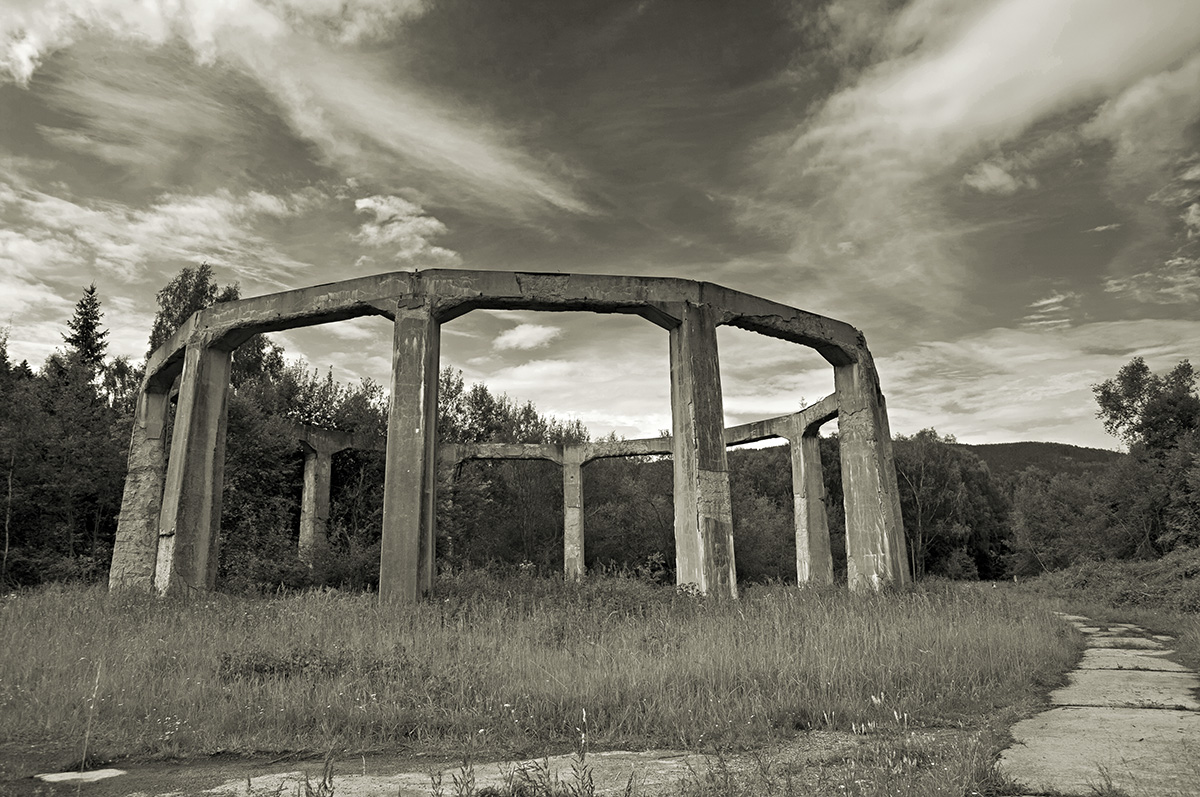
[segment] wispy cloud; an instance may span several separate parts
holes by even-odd
[[[981,193],[1004,195],[1011,195],[1023,188],[1035,188],[1039,185],[1037,179],[1029,175],[1023,175],[1015,176],[997,164],[985,161],[977,166],[963,178],[963,182]]]
[[[96,268],[130,281],[143,277],[148,266],[168,262],[195,262],[206,259],[218,264],[233,263],[245,277],[269,284],[281,285],[309,266],[284,254],[253,228],[263,218],[279,218],[298,213],[308,200],[306,196],[282,197],[256,192],[238,195],[223,190],[204,196],[165,195],[146,209],[137,209],[116,202],[72,200],[26,187],[20,188],[0,182],[0,216],[20,230],[16,235],[28,241],[55,241],[59,267]]]
[[[1084,231],[1086,233],[1096,233],[1110,231],[1118,229],[1122,226],[1119,222],[1110,224],[1098,226]]]
[[[493,348],[497,350],[530,350],[544,347],[563,333],[560,328],[529,323],[523,323],[501,333],[493,342]]]
[[[1147,304],[1174,305],[1200,305],[1200,258],[1175,257],[1169,260],[1161,267],[1153,270],[1119,277],[1111,277],[1105,281],[1104,288],[1106,292]]]
[[[835,35],[834,49],[860,68],[855,77],[809,113],[792,138],[766,141],[762,149],[767,197],[745,202],[744,218],[767,229],[794,229],[793,259],[824,301],[835,302],[849,279],[866,294],[859,303],[895,322],[921,317],[926,323],[964,312],[965,289],[974,280],[963,245],[975,228],[950,211],[948,188],[963,183],[986,193],[1006,195],[1033,184],[1011,161],[991,157],[997,150],[1029,134],[1037,122],[1119,95],[1131,86],[1171,68],[1200,45],[1200,5],[1184,0],[1132,5],[1121,0],[1078,0],[1050,3],[1039,0],[918,0],[893,13],[884,3],[844,0],[830,6],[826,16]],[[840,256],[838,242],[853,241],[857,255]],[[1051,151],[1064,139],[1055,131],[1055,142],[1041,142]]]
[[[448,230],[443,223],[426,213],[420,206],[401,197],[375,195],[355,200],[355,209],[361,214],[368,214],[371,218],[361,224],[353,238],[361,244],[375,248],[393,249],[395,258],[427,268],[452,266],[460,263],[461,259],[455,252],[432,244],[431,240],[445,234]]]
[[[423,96],[380,57],[351,46],[366,38],[396,33],[405,19],[421,11],[420,2],[297,0],[228,0],[220,4],[154,1],[132,5],[122,0],[64,0],[35,6],[10,0],[0,5],[0,74],[25,85],[47,55],[95,35],[114,36],[154,48],[183,41],[201,63],[231,67],[253,76],[279,106],[295,132],[318,146],[325,159],[345,172],[383,184],[421,179],[430,195],[466,203],[494,214],[529,217],[551,210],[579,213],[588,209],[569,184],[506,140],[506,132],[474,112]],[[114,79],[97,78],[64,90],[85,96],[83,109],[99,133],[94,139],[67,129],[53,134],[63,145],[92,149],[109,160],[126,160],[135,145],[157,131],[173,141],[195,108],[178,117],[154,111],[170,111],[171,97],[149,95],[133,105],[135,114],[123,121],[118,113],[127,93],[113,86]]]
[[[1081,297],[1077,292],[1054,292],[1048,296],[1030,303],[1027,314],[1021,321],[1022,326],[1030,328],[1057,328],[1069,326],[1072,322],[1072,316],[1078,305]]]
[[[880,360],[878,364],[888,403],[893,432],[908,434],[929,426],[954,433],[961,441],[975,443],[1021,440],[1050,440],[1115,448],[1117,441],[1106,435],[1095,415],[1095,405],[1090,386],[1114,375],[1132,356],[1143,356],[1154,370],[1162,370],[1193,354],[1196,340],[1200,338],[1200,322],[1180,320],[1141,320],[1137,321],[1089,323],[1068,327],[1025,329],[994,328],[956,340],[923,343]]]

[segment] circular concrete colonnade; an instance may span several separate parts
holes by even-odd
[[[387,433],[380,580],[380,601],[413,602],[429,591],[434,575],[434,527],[440,325],[475,309],[573,311],[636,314],[669,331],[676,580],[707,593],[737,596],[716,328],[726,324],[814,348],[833,366],[847,530],[848,581],[852,589],[874,589],[909,579],[886,409],[873,361],[861,332],[845,323],[710,283],[682,279],[446,269],[395,272],[223,303],[197,312],[148,358],[131,437],[128,471],[110,573],[110,586],[173,594],[212,589],[216,575],[231,353],[250,336],[371,315],[385,316],[394,322],[391,398]],[[169,453],[163,443],[170,393],[178,380],[178,397]]]

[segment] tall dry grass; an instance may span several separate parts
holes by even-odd
[[[866,596],[782,586],[750,587],[739,602],[706,600],[625,578],[596,578],[577,585],[475,572],[444,578],[432,601],[409,607],[380,607],[372,594],[303,593],[262,599],[214,594],[183,601],[108,594],[101,588],[53,587],[3,598],[0,606],[0,738],[34,743],[83,738],[90,717],[90,747],[100,756],[162,756],[234,751],[405,749],[449,753],[468,745],[516,755],[571,748],[585,708],[592,748],[621,745],[749,746],[802,727],[857,728],[874,723],[956,723],[1027,696],[1059,678],[1076,654],[1075,640],[1043,603],[1006,591],[945,586]]]

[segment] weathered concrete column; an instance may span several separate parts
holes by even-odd
[[[564,523],[564,578],[569,581],[581,578],[585,575],[582,479],[583,449],[579,445],[563,445],[562,468]]]
[[[825,490],[819,444],[818,426],[810,431],[798,427],[788,441],[791,455],[797,575],[798,584],[828,585],[833,583],[833,575],[829,528],[825,502]]]
[[[211,589],[215,582],[218,554],[231,354],[197,344],[189,344],[185,352],[158,531],[159,535],[154,584],[160,594],[176,594]]]
[[[905,543],[886,409],[871,356],[863,348],[858,362],[835,367],[835,384],[838,394],[840,446],[846,521],[848,576],[849,586],[855,590],[878,589],[890,583],[904,584],[909,581]]]
[[[436,434],[440,327],[427,297],[417,297],[400,303],[395,315],[392,383],[385,465],[385,481],[379,593],[381,602],[413,603],[432,587],[433,572],[436,471]]]
[[[299,558],[311,567],[316,556],[327,549],[327,527],[330,509],[331,469],[332,452],[324,448],[302,443],[305,453],[298,550]]]
[[[670,357],[673,442],[675,531],[677,584],[695,584],[701,592],[731,597],[737,597],[732,521],[715,319],[706,307],[683,302],[680,326],[670,329]]]
[[[159,521],[162,502],[166,463],[163,429],[169,412],[168,393],[149,392],[143,388],[139,394],[133,422],[126,480],[118,522],[110,571],[109,589],[133,589],[149,592],[153,587],[159,536]]]

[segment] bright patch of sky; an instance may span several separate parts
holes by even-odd
[[[1113,447],[1096,418],[1089,388],[1138,354],[1159,370],[1200,351],[1200,5],[1192,0],[953,0],[697,3],[686,0],[574,0],[546,5],[525,0],[223,0],[219,3],[105,0],[0,0],[0,325],[8,326],[10,354],[37,365],[58,345],[75,301],[92,280],[100,290],[113,355],[143,356],[157,292],[182,266],[210,262],[222,283],[237,281],[247,296],[405,268],[489,268],[673,276],[710,280],[847,321],[863,330],[875,354],[896,433],[933,427],[967,442],[1047,440]],[[666,335],[643,320],[575,314],[473,313],[445,326],[442,362],[556,414],[581,418],[597,434],[653,435],[666,426]],[[813,354],[722,331],[726,413],[731,423],[779,414],[828,393],[829,372]],[[376,318],[277,335],[290,354],[341,378],[388,381],[390,329]]]

